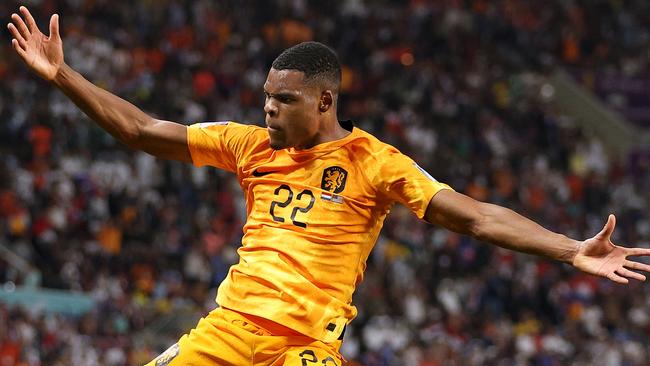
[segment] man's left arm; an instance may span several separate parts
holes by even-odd
[[[615,217],[611,214],[602,231],[593,237],[583,241],[575,240],[549,230],[507,208],[492,204],[477,201],[465,195],[445,189],[437,193],[430,201],[424,218],[431,223],[440,225],[455,232],[472,236],[478,240],[516,251],[542,256],[568,263],[585,272],[604,277],[619,283],[628,283],[628,278],[644,281],[645,276],[631,270],[639,270],[650,272],[650,265],[626,259],[630,256],[643,256],[650,255],[650,249],[642,248],[627,248],[614,245],[610,239],[615,226]]]

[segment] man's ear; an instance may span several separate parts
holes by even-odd
[[[322,92],[321,97],[319,103],[319,111],[322,113],[327,112],[332,106],[334,101],[333,94],[331,90],[326,90]]]

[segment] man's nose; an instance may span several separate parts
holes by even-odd
[[[264,108],[264,112],[267,114],[271,116],[273,116],[277,115],[277,106],[274,104],[272,99],[270,98],[268,98],[265,103]]]

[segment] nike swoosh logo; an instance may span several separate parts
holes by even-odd
[[[261,172],[256,169],[252,174],[255,177],[261,177],[270,174],[276,173],[279,171],[275,171]]]

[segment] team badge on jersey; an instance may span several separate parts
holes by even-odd
[[[177,342],[176,344],[175,344],[169,348],[156,359],[155,365],[158,366],[167,366],[179,353],[179,346]]]
[[[323,173],[321,184],[322,189],[331,193],[336,194],[340,193],[344,190],[348,174],[346,170],[338,166],[333,166],[325,169]]]

